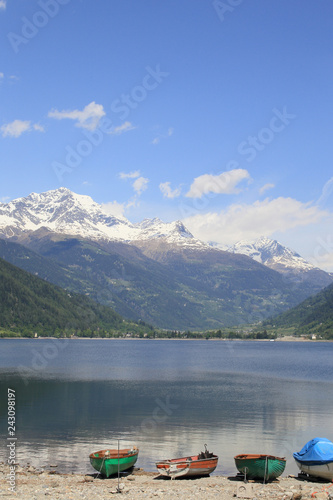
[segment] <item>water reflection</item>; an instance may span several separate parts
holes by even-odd
[[[316,353],[321,369],[312,377],[313,367],[311,363],[307,372],[304,368],[304,360],[313,358],[314,351],[304,347],[283,346],[276,349],[251,342],[247,350],[243,344],[238,344],[232,352],[220,343],[176,342],[157,343],[84,341],[69,345],[40,372],[26,379],[15,371],[15,366],[31,363],[31,342],[15,343],[16,357],[8,358],[9,347],[0,350],[2,386],[15,388],[17,404],[17,452],[19,461],[41,467],[57,463],[59,471],[93,472],[88,457],[90,452],[116,445],[119,438],[122,446],[135,444],[141,449],[137,465],[148,470],[155,470],[155,461],[177,455],[181,456],[200,452],[205,444],[220,457],[217,473],[235,474],[233,455],[245,452],[276,454],[287,458],[286,473],[297,473],[291,453],[298,450],[310,439],[316,436],[333,438],[333,423],[331,417],[333,409],[332,383],[325,378],[331,370],[331,344],[325,349],[317,349]],[[6,435],[6,402],[3,397],[0,402],[2,435]],[[42,341],[32,347],[42,353],[45,346]],[[1,450],[0,460],[6,460],[5,451]]]

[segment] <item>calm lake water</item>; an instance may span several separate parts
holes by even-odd
[[[0,431],[2,436],[7,437],[7,388],[16,389],[16,448],[18,461],[40,467],[58,464],[58,471],[93,473],[88,456],[92,451],[116,446],[119,438],[121,447],[136,445],[140,448],[137,466],[154,472],[156,460],[199,453],[207,442],[209,450],[219,455],[219,464],[216,472],[220,474],[236,474],[233,456],[240,453],[267,453],[287,457],[286,473],[298,473],[291,453],[300,450],[309,439],[323,436],[333,441],[333,343],[146,340],[104,340],[0,339],[1,416]],[[7,461],[7,449],[3,446],[0,450],[0,460]]]

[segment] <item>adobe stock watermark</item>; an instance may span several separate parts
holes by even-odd
[[[235,10],[235,8],[242,4],[244,0],[214,0],[212,4],[221,22],[225,21],[225,15],[231,13]]]
[[[56,17],[59,12],[61,6],[68,4],[72,0],[39,0],[38,4],[41,9],[34,13],[31,19],[24,17],[21,18],[23,24],[22,25],[20,34],[13,32],[8,32],[7,37],[15,53],[18,54],[21,44],[25,45],[38,34],[40,30],[46,27],[50,20]]]
[[[174,411],[179,408],[179,404],[174,404],[170,402],[170,397],[171,396],[167,395],[164,401],[158,398],[155,399],[156,405],[150,417],[143,419],[139,428],[136,425],[132,430],[137,434],[139,429],[141,435],[144,434],[149,434],[155,430],[158,425],[165,422],[169,418],[173,415]]]
[[[57,177],[59,182],[62,182],[64,174],[70,173],[82,163],[83,159],[89,156],[95,148],[101,145],[104,139],[105,135],[110,135],[112,132],[112,121],[104,116],[100,121],[98,126],[94,131],[87,130],[83,130],[82,133],[85,139],[82,139],[73,147],[69,145],[65,146],[65,158],[63,163],[54,160],[51,165],[53,170]]]
[[[281,133],[289,125],[291,121],[295,119],[296,115],[288,113],[285,105],[281,111],[275,107],[273,110],[273,116],[270,120],[268,126],[264,127],[258,132],[256,136],[248,136],[248,138],[240,143],[237,149],[239,154],[247,156],[246,161],[251,163],[256,158],[257,154],[265,149],[274,139],[276,135]]]
[[[297,116],[288,112],[287,106],[283,106],[282,110],[274,107],[272,111],[273,115],[270,119],[267,125],[259,130],[256,135],[249,135],[246,140],[240,142],[237,148],[237,153],[245,158],[248,163],[253,162],[259,153],[263,151],[268,145],[272,143],[276,136],[284,131]],[[217,175],[215,178],[209,177],[207,188],[205,194],[197,198],[192,198],[191,204],[186,204],[182,203],[180,207],[181,217],[185,218],[199,213],[209,206],[209,201],[221,193],[226,192],[229,184],[232,179],[232,171],[241,167],[241,162],[234,159],[227,162],[222,176]]]
[[[70,173],[80,165],[84,159],[91,155],[95,148],[100,146],[103,143],[105,136],[115,135],[117,133],[114,129],[113,122],[105,116],[100,121],[98,127],[94,130],[83,130],[84,139],[81,139],[75,146],[67,145],[65,148],[65,158],[63,162],[53,161],[51,165],[59,181],[62,182],[64,174]],[[120,120],[124,120],[130,113],[134,109],[147,98],[148,93],[156,89],[170,73],[161,70],[158,63],[155,68],[148,66],[146,68],[146,73],[140,85],[136,85],[128,94],[123,94],[112,102],[111,107],[112,112],[119,115]]]
[[[29,366],[22,365],[18,366],[18,370],[20,375],[23,379],[25,385],[28,385],[28,378],[38,375],[45,370],[51,361],[58,357],[58,356],[67,346],[69,342],[68,337],[59,339],[53,337],[48,339],[46,344],[42,348],[41,352],[34,348],[30,349],[31,355],[31,365]]]
[[[16,470],[15,468],[17,464],[16,457],[16,439],[17,441],[16,432],[16,393],[15,389],[8,388],[8,395],[7,399],[8,405],[8,433],[7,442],[8,458],[7,462],[9,467],[9,474],[7,475],[8,485],[8,490],[15,494],[16,486]]]
[[[127,118],[132,110],[137,108],[140,103],[146,99],[148,93],[157,88],[169,74],[168,72],[161,71],[160,66],[158,64],[154,70],[150,66],[146,67],[147,72],[140,85],[134,86],[130,93],[121,95],[120,98],[114,100],[111,105],[111,109],[113,113],[118,114],[120,119],[123,120]]]
[[[327,257],[333,255],[333,234],[328,234],[325,238],[319,237],[316,238],[317,244],[314,250],[313,257],[311,260],[312,264],[320,268],[322,264],[328,260]]]

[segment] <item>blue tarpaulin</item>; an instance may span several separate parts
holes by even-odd
[[[323,464],[333,461],[333,443],[325,438],[314,438],[305,444],[305,445],[298,453],[294,453],[293,457],[300,462],[308,465]]]

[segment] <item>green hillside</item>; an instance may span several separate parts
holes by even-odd
[[[310,335],[315,334],[326,339],[333,339],[333,285],[330,285],[319,293],[307,299],[297,306],[280,315],[267,320],[263,324],[264,327],[269,328],[273,327],[279,329],[286,328],[290,329],[296,335]]]
[[[35,276],[12,265],[0,258],[0,328],[5,331],[15,332],[29,337],[35,332],[41,335],[51,335],[62,336],[64,332],[83,336],[100,335],[104,336],[109,332],[132,330],[139,329],[138,325],[131,324],[123,321],[122,317],[110,308],[96,303],[87,297],[75,294],[71,294]]]
[[[158,245],[150,241],[143,246],[110,241],[90,241],[57,234],[44,230],[24,235],[19,242],[38,254],[39,276],[45,276],[47,280],[70,291],[85,294],[97,302],[111,307],[121,315],[133,321],[141,320],[160,328],[176,330],[198,330],[215,329],[260,321],[273,314],[281,312],[305,299],[310,294],[292,285],[278,273],[243,255],[236,255],[211,249],[194,251],[160,241]],[[32,252],[26,260],[23,253],[19,260],[13,261],[13,252],[2,249],[5,259],[23,268],[32,267]],[[52,274],[50,264],[55,266]]]

